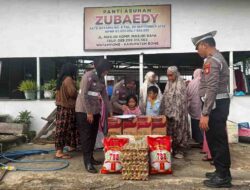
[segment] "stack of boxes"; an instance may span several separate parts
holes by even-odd
[[[122,120],[118,118],[113,117],[109,117],[108,120],[108,134],[111,135],[121,135],[122,133]]]
[[[167,125],[167,121],[165,116],[156,116],[152,117],[148,116],[139,116],[133,119],[124,119],[122,120],[118,118],[112,117],[108,118],[108,132],[109,136],[114,135],[166,135],[167,133],[167,129],[166,131]]]

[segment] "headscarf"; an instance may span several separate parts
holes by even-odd
[[[76,80],[77,71],[77,67],[74,65],[70,63],[67,63],[63,65],[58,78],[57,81],[56,90],[59,90],[61,86],[64,79],[69,76],[70,77],[75,80]]]
[[[188,111],[191,117],[191,118],[198,119],[200,118],[201,112],[201,103],[199,95],[199,89],[200,81],[202,74],[202,69],[196,69],[193,74],[193,78],[194,78],[188,85],[187,89],[188,107]]]
[[[193,74],[194,80],[196,79],[200,80],[202,75],[202,69],[196,69]]]
[[[181,121],[183,116],[187,115],[187,110],[186,91],[186,87],[185,83],[181,77],[177,67],[176,66],[173,66],[169,67],[167,71],[171,72],[176,76],[175,81],[168,81],[166,85],[163,97],[161,108],[160,112],[170,118],[174,118],[177,121]]]
[[[152,86],[156,86],[158,89],[158,93],[157,100],[161,101],[162,97],[162,95],[161,91],[159,87],[156,83],[157,82],[151,82],[152,77],[156,74],[155,73],[151,71],[150,71],[148,72],[147,72],[145,76],[145,80],[141,88],[140,93],[140,100],[141,104],[146,105],[147,97],[147,91],[148,87]]]
[[[94,64],[98,77],[101,78],[101,74],[106,71],[108,71],[112,68],[112,64],[106,59],[103,58],[103,57],[99,57],[94,60]]]

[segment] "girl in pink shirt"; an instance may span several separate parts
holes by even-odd
[[[126,114],[132,114],[137,116],[141,115],[141,111],[138,105],[138,100],[136,96],[134,95],[129,95],[127,98],[127,108],[124,112],[123,114],[125,115]]]

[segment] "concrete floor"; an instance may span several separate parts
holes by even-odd
[[[180,160],[173,160],[173,175],[158,175],[150,176],[150,181],[125,181],[121,179],[121,175],[117,174],[111,174],[107,175],[101,174],[90,174],[84,170],[82,160],[81,152],[72,153],[73,158],[70,161],[70,166],[64,170],[52,172],[28,172],[16,171],[8,172],[2,182],[0,182],[0,190],[6,190],[14,189],[21,190],[31,190],[35,189],[44,190],[57,190],[61,189],[65,190],[68,189],[72,190],[95,189],[122,189],[129,190],[150,189],[183,190],[181,189],[190,190],[199,190],[207,189],[201,184],[204,179],[204,173],[208,171],[213,171],[214,168],[207,162],[201,161],[203,155],[199,153],[200,149],[192,148],[184,159]],[[239,189],[246,190],[250,190],[250,144],[239,144],[231,144],[232,163],[233,189],[237,190]],[[14,148],[13,150],[47,149],[55,147],[52,145],[34,145],[26,144]],[[39,155],[31,156],[25,159],[51,159],[55,156],[52,154],[48,155]],[[96,158],[103,159],[103,154],[101,150],[95,154]],[[21,166],[30,167],[35,167],[40,165],[32,164],[24,164]],[[44,164],[41,166],[46,167],[54,166],[57,164]]]

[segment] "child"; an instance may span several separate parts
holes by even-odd
[[[150,86],[147,90],[147,98],[146,111],[146,115],[153,116],[158,116],[160,111],[159,108],[160,110],[160,100],[157,99],[158,92],[158,88],[155,86]]]
[[[129,95],[127,98],[127,110],[123,112],[125,113],[122,114],[132,114],[137,116],[141,115],[141,111],[138,105],[138,100],[136,96],[134,95]]]

